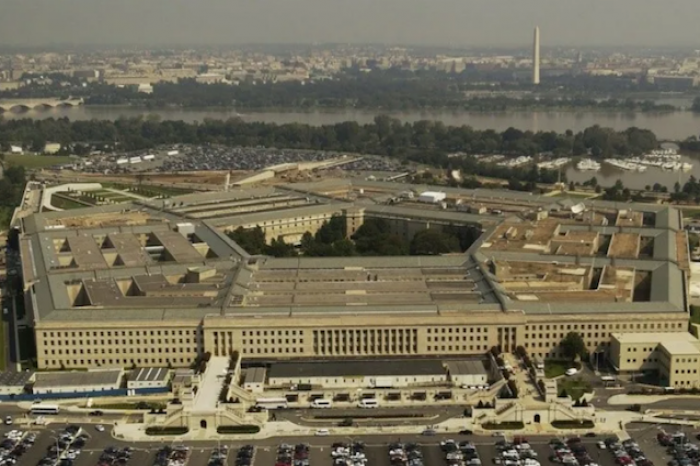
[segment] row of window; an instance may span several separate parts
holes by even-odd
[[[560,324],[528,325],[525,326],[525,330],[572,330],[576,331],[585,330],[629,330],[656,329],[666,329],[683,328],[683,322],[673,323],[664,322],[666,323],[646,323],[642,324],[638,323],[608,324]]]
[[[290,339],[286,338],[283,342],[282,339],[277,340],[273,339],[261,339],[251,340],[243,339],[242,342],[243,347],[255,345],[255,346],[273,344],[283,344],[281,343],[288,344],[297,344],[297,339]],[[303,344],[303,340],[299,339],[299,343]],[[218,342],[215,339],[215,346]]]
[[[451,352],[456,351],[464,351],[462,352],[471,351],[485,351],[488,349],[488,345],[450,345],[430,346],[430,345],[426,347],[426,351],[430,352],[445,351]]]
[[[314,346],[313,348],[315,355],[337,355],[360,354],[414,354],[418,352],[417,346],[401,345],[387,345],[369,345],[362,346],[358,345],[344,346]]]
[[[465,336],[458,337],[460,336],[451,337],[453,336],[444,337],[446,336],[438,337],[427,337],[427,342],[444,342],[475,341],[482,341],[482,336]],[[483,336],[483,340],[486,341],[488,337]]]
[[[435,334],[439,333],[443,334],[448,333],[448,334],[457,333],[487,333],[488,329],[479,327],[453,327],[428,328],[427,331],[428,334],[435,333]]]
[[[181,330],[156,330],[102,331],[73,331],[59,332],[49,331],[43,332],[43,337],[47,338],[88,337],[99,337],[138,336],[182,336],[191,335],[193,336],[197,334],[197,329],[185,330],[179,329]]]
[[[58,360],[52,359],[44,361],[47,366],[58,367],[83,367],[87,365],[91,366],[96,365],[117,365],[122,366],[145,365],[184,365],[189,364],[192,360],[188,358],[132,358],[128,359],[124,358],[118,359],[88,359]]]
[[[241,333],[243,337],[250,336],[297,336],[295,335],[304,336],[304,330],[267,330],[245,331],[244,329]],[[214,332],[214,337],[217,337],[219,332]],[[230,334],[232,332],[227,332]]]
[[[151,348],[147,347],[139,348],[130,347],[126,348],[114,348],[88,349],[44,349],[44,354],[58,355],[81,354],[120,354],[120,351],[122,354],[145,353],[185,353],[189,352],[187,348],[173,348],[169,347],[163,348]],[[192,348],[191,353],[197,353],[197,348]]]
[[[104,340],[47,340],[43,343],[49,347],[60,346],[87,346],[91,345],[98,346],[125,345],[159,345],[163,344],[168,345],[184,344],[189,345],[195,341],[189,338],[171,339],[146,339],[112,340],[110,339]]]

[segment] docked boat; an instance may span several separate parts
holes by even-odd
[[[578,162],[576,166],[577,170],[584,171],[597,171],[601,169],[601,164],[591,159],[583,159]]]

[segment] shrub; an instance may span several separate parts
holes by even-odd
[[[152,427],[147,427],[145,431],[147,435],[157,436],[178,435],[182,435],[188,433],[189,429],[188,427],[179,427],[181,426],[172,427],[150,426]]]
[[[589,429],[594,427],[593,421],[588,420],[580,421],[569,420],[565,421],[552,421],[551,423],[553,427],[560,429]]]
[[[216,431],[220,434],[254,434],[260,432],[260,427],[256,425],[234,425],[230,426],[219,426]]]
[[[482,428],[488,430],[518,430],[524,428],[524,423],[520,421],[508,421],[510,422],[492,423],[486,423],[482,424]]]

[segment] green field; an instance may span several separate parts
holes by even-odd
[[[30,169],[47,167],[59,164],[73,163],[73,158],[66,156],[55,156],[27,155],[7,154],[4,161],[10,165],[20,165]]]
[[[36,355],[34,339],[34,333],[31,328],[27,327],[22,327],[18,329],[17,333],[19,345],[20,359],[22,361],[36,358]]]
[[[545,363],[545,378],[553,378],[564,375],[568,368],[572,367],[572,363],[566,361],[547,360]]]
[[[74,200],[65,197],[61,197],[53,195],[51,200],[51,204],[55,207],[66,210],[76,209],[88,207],[88,206]]]
[[[6,347],[5,337],[7,329],[7,325],[4,319],[0,321],[0,370],[6,370],[5,364],[6,360],[5,351]]]
[[[584,380],[579,377],[574,378],[570,377],[566,377],[558,380],[558,391],[561,395],[561,393],[564,389],[568,395],[575,401],[580,399],[583,395],[585,393],[591,392],[592,390],[591,384]]]
[[[588,192],[577,192],[567,191],[565,192],[560,192],[553,195],[551,197],[563,198],[567,198],[584,199],[601,196],[600,194]]]

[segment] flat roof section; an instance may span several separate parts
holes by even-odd
[[[109,369],[111,370],[88,371],[52,372],[37,372],[34,387],[42,389],[62,387],[76,387],[88,389],[93,386],[119,385],[123,371],[120,369]]]
[[[166,380],[169,374],[170,370],[166,368],[139,368],[132,371],[129,376],[129,382],[153,382],[162,381]]]
[[[253,383],[260,384],[264,383],[266,375],[266,368],[262,367],[253,367],[245,369],[244,383]]]
[[[440,360],[359,360],[355,361],[302,362],[288,362],[274,363],[270,369],[269,374],[269,379],[280,378],[306,378],[329,377],[366,376],[406,376],[445,375],[445,369]]]
[[[0,386],[24,386],[28,384],[34,374],[34,371],[25,371],[19,372],[9,371],[5,371],[0,374]]]
[[[684,340],[677,341],[675,340],[666,340],[659,343],[666,351],[670,355],[700,355],[699,341],[693,342],[695,343]]]
[[[444,362],[450,375],[486,375],[488,372],[482,360],[452,360]]]

